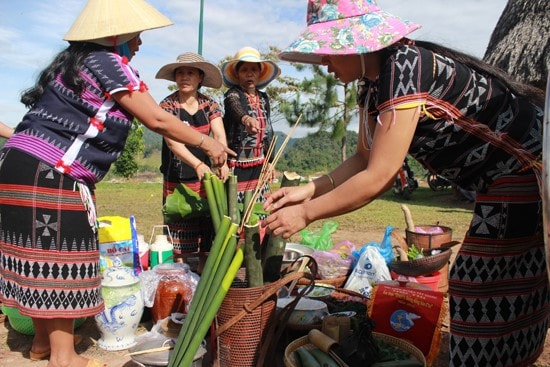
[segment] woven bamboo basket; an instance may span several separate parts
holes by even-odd
[[[435,273],[444,267],[450,260],[452,253],[451,248],[426,249],[422,250],[425,257],[407,261],[396,261],[391,263],[391,268],[395,273],[413,277],[429,275]],[[432,256],[431,254],[435,250],[440,250],[441,252]]]
[[[277,294],[271,286],[248,287],[245,268],[240,268],[221,305],[217,315],[217,321],[221,327],[244,309],[248,310],[244,317],[218,336],[219,360],[222,366],[243,367],[249,367],[256,366],[269,329],[273,324],[276,310]],[[266,294],[270,296],[254,309],[249,305]]]
[[[397,347],[404,351],[409,353],[413,357],[417,359],[423,366],[426,366],[426,361],[422,352],[412,344],[402,339],[385,334],[373,332],[373,336],[376,340],[380,340]],[[295,353],[294,353],[298,348],[303,347],[309,350],[315,348],[315,346],[309,342],[308,336],[307,335],[293,341],[285,348],[284,361],[285,367],[299,367],[300,365]]]

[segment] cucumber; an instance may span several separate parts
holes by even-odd
[[[319,363],[322,367],[339,367],[339,366],[330,355],[317,348],[314,348],[309,351]]]
[[[322,367],[320,363],[315,358],[305,347],[300,347],[295,351],[298,356],[299,362],[300,360],[301,367]]]

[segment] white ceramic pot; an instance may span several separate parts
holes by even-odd
[[[105,303],[105,310],[101,313],[95,316],[96,323],[102,337],[98,341],[98,346],[103,349],[112,351],[128,349],[136,344],[136,331],[142,316],[144,309],[144,303],[141,291],[141,286],[140,279],[134,273],[132,268],[122,266],[106,268],[103,272],[102,287],[101,293]]]

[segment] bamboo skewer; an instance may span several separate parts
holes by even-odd
[[[243,228],[245,223],[247,223],[252,212],[253,207],[257,199],[258,195],[266,180],[266,168],[269,163],[269,159],[271,156],[274,146],[273,139],[268,150],[255,190],[251,200],[243,215],[243,219],[239,229],[239,233]],[[300,115],[287,135],[281,146],[277,152],[271,164],[273,168],[275,167],[291,137],[295,130],[298,124],[301,119],[302,115]]]
[[[307,257],[303,257],[301,263],[299,267],[298,272],[303,272],[305,269],[309,261],[309,258]],[[291,283],[288,290],[288,294],[292,294],[292,292],[298,280],[299,279],[296,279],[291,282]]]
[[[173,349],[175,347],[173,346],[164,346],[162,347],[153,348],[139,351],[138,351],[127,353],[126,356],[130,356],[144,354],[151,353],[160,352]]]

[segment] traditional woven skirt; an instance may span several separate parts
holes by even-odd
[[[169,223],[164,223],[167,225],[173,240],[174,250],[174,254],[179,254],[191,252],[207,252],[210,250],[214,236],[214,231],[211,219],[210,217],[200,217],[185,219]],[[200,196],[204,198],[206,195],[204,187],[199,180],[192,182],[185,182],[185,185],[195,192]],[[179,182],[170,182],[165,178],[163,185],[163,201],[168,195],[172,194]]]
[[[93,196],[87,188],[27,154],[12,149],[3,151],[0,163],[0,300],[7,306],[18,308],[21,314],[41,318],[64,318],[91,317],[103,311],[104,307],[100,292],[99,254],[96,235],[95,210],[93,203]],[[88,206],[83,202],[87,196]]]
[[[477,196],[473,220],[450,273],[449,287],[450,303],[450,366],[526,366],[534,362],[543,351],[550,313],[550,308],[543,236],[541,201],[536,180],[534,175],[504,177],[492,184],[488,192]]]
[[[238,194],[238,203],[243,204],[245,200],[245,191],[254,192],[257,188],[262,167],[262,165],[256,165],[258,166],[246,167],[234,167],[234,173],[238,180],[237,188]],[[266,202],[267,196],[270,192],[269,183],[264,183],[260,189],[258,196],[255,203],[261,203]],[[260,214],[258,218],[262,219],[266,217],[266,215]]]

